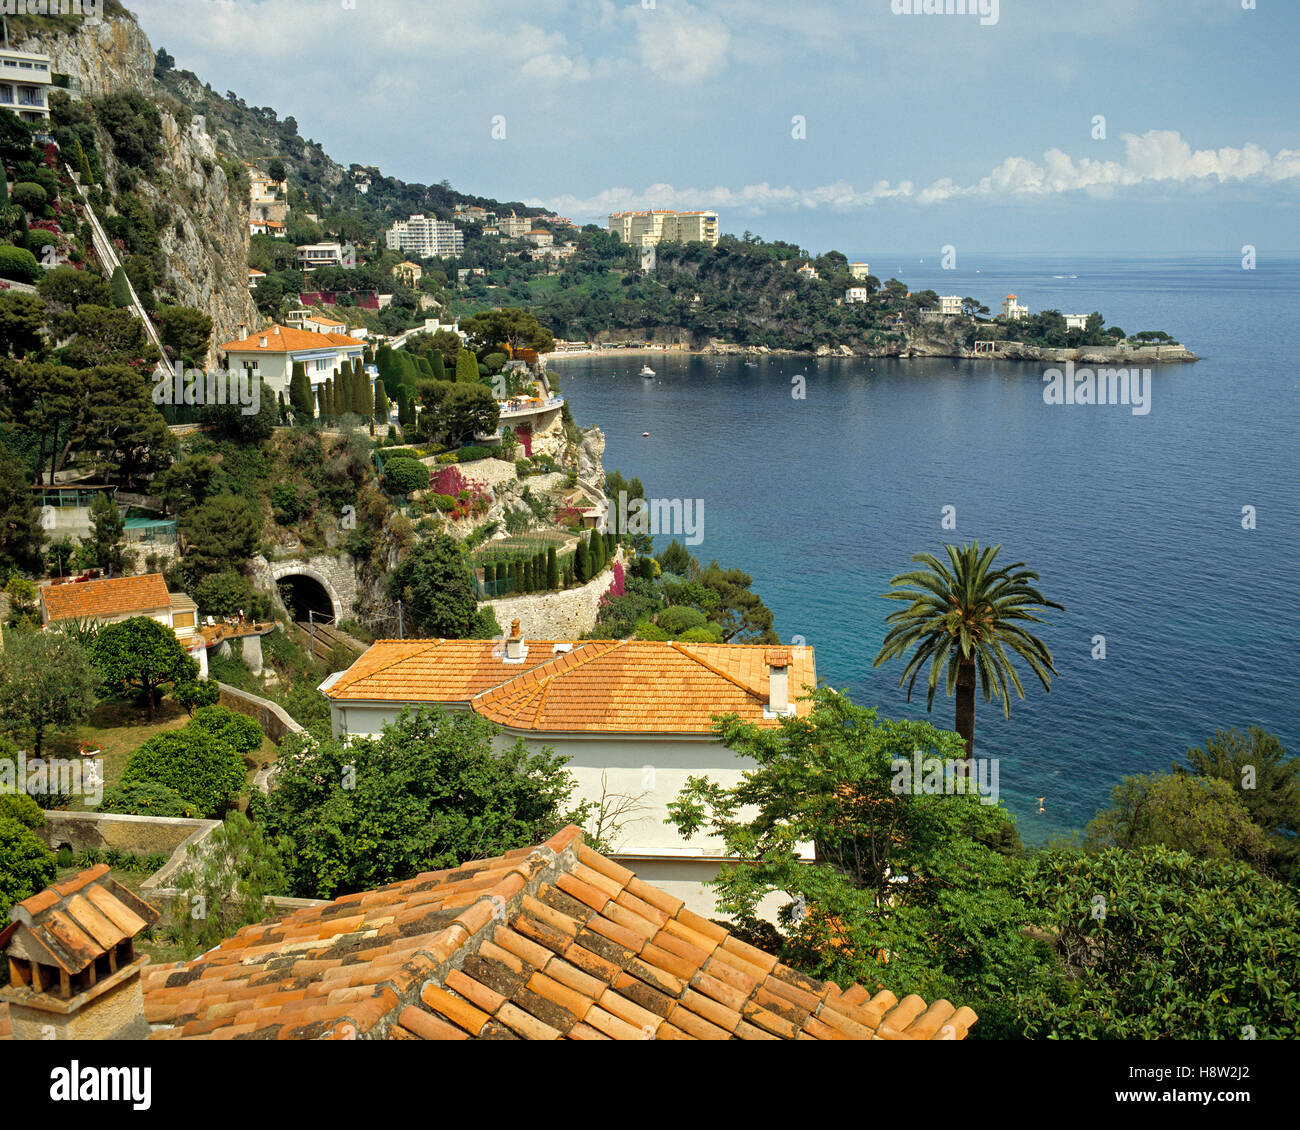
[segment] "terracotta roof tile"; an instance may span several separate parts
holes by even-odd
[[[413,878],[251,926],[193,962],[145,970],[145,1010],[158,1038],[225,1038],[342,1039],[365,1036],[399,1039],[962,1039],[976,1019],[972,1010],[853,988],[845,992],[788,968],[587,848],[578,829],[569,827],[542,846]]]
[[[534,732],[710,733],[714,715],[733,713],[760,726],[774,727],[778,720],[766,716],[770,648],[764,646],[696,644],[646,641],[529,641],[523,662],[508,662],[500,642],[457,640],[377,641],[325,693],[336,702],[468,703],[477,712],[502,725]],[[796,700],[817,684],[812,648],[781,648],[792,664],[790,697]],[[630,873],[606,860],[602,876],[620,886],[628,885]],[[796,715],[804,716],[812,709],[809,702],[795,702]]]
[[[162,574],[150,574],[144,576],[107,579],[47,586],[39,590],[47,621],[54,622],[75,618],[99,618],[171,611],[171,598]]]

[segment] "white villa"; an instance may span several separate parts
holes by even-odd
[[[224,343],[217,348],[225,355],[227,368],[234,370],[245,369],[262,378],[274,394],[281,394],[287,403],[294,362],[302,361],[315,392],[327,380],[337,377],[340,369],[364,358],[365,343],[353,337],[324,329],[295,328],[272,325],[244,339]],[[332,321],[313,315],[309,320],[319,324]],[[336,330],[343,324],[333,323]]]
[[[1082,330],[1086,329],[1086,325],[1089,314],[1064,314],[1067,330]]]
[[[846,290],[844,302],[848,304],[863,303],[868,302],[868,291],[866,287],[851,287]]]
[[[1019,304],[1016,295],[1010,294],[1005,297],[1002,306],[1002,316],[1010,321],[1020,320],[1028,316],[1029,312],[1027,305]]]
[[[865,280],[869,275],[869,264],[865,262],[856,262],[849,265],[850,275],[857,280]]]
[[[951,296],[940,296],[939,301],[939,314],[942,316],[960,316],[962,312],[962,297],[957,295]]]
[[[519,738],[567,757],[582,800],[630,805],[611,856],[680,899],[699,914],[714,914],[713,896],[703,882],[714,877],[725,858],[720,843],[702,834],[686,841],[665,820],[667,808],[691,775],[705,775],[725,786],[735,786],[749,763],[721,745],[711,731],[712,716],[732,712],[757,726],[776,727],[781,716],[807,716],[812,704],[796,700],[817,684],[812,648],[635,641],[562,641],[525,639],[516,620],[506,641],[434,640],[379,641],[346,671],[333,674],[319,687],[330,701],[334,735],[377,735],[406,708],[436,703],[450,710],[472,710],[502,727],[498,742],[504,747]]]
[[[0,49],[0,108],[9,109],[26,122],[48,121],[50,115],[47,102],[47,92],[53,81],[50,55],[18,50],[6,46]]]

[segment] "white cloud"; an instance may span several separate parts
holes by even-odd
[[[644,189],[612,188],[585,199],[569,195],[538,202],[568,215],[595,218],[620,209],[669,208],[723,208],[754,216],[773,208],[847,208],[871,206],[880,201],[902,198],[924,206],[960,198],[996,201],[1023,201],[1080,192],[1103,197],[1120,189],[1156,185],[1203,188],[1232,183],[1275,184],[1300,178],[1300,151],[1284,149],[1273,154],[1252,142],[1240,147],[1194,150],[1177,130],[1151,130],[1141,135],[1125,134],[1123,161],[1076,160],[1058,148],[1046,151],[1039,162],[1018,155],[1004,159],[986,176],[965,186],[946,176],[920,189],[909,179],[895,184],[883,179],[860,192],[845,180],[811,188],[777,187],[764,182],[741,187],[677,188],[669,184],[655,184]]]
[[[731,42],[731,34],[723,20],[715,15],[707,15],[689,6],[642,8],[638,6],[627,10],[635,21],[637,44],[641,64],[656,77],[671,83],[692,84],[717,75],[725,66]]]

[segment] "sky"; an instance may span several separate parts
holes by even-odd
[[[1021,254],[1109,253],[1238,255],[1247,243],[1261,255],[1300,251],[1300,3],[1295,0],[399,0],[128,0],[151,41],[215,88],[297,119],[301,133],[345,165],[356,162],[415,183],[449,182],[462,192],[547,206],[579,222],[603,223],[611,210],[652,207],[717,210],[721,229],[864,256],[896,249]]]

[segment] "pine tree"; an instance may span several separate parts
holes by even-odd
[[[547,590],[555,590],[559,588],[559,575],[556,549],[552,546],[547,549]]]
[[[315,406],[311,383],[307,375],[304,362],[294,362],[292,366],[292,375],[289,390],[289,398],[293,411],[300,421],[311,418]]]

